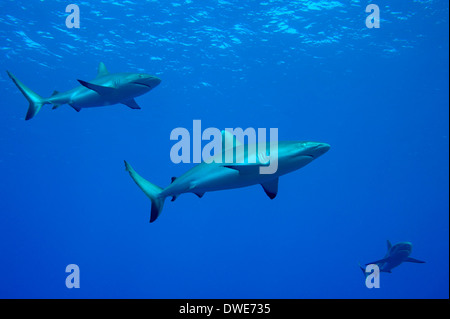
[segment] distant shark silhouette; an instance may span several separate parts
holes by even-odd
[[[372,264],[376,264],[379,268],[380,272],[384,272],[391,273],[391,270],[399,265],[404,262],[421,263],[426,263],[424,262],[408,256],[412,253],[412,244],[409,242],[403,242],[397,243],[393,247],[389,240],[387,240],[387,245],[388,251],[384,258],[367,264],[366,265]],[[364,269],[360,265],[360,267],[364,274],[366,274]]]
[[[82,85],[68,91],[60,93],[56,91],[48,98],[43,98],[28,88],[11,73],[7,71],[8,76],[10,77],[29,102],[29,107],[26,115],[25,120],[29,120],[35,116],[45,104],[53,104],[53,110],[63,104],[68,104],[78,112],[83,108],[96,107],[122,103],[133,109],[140,109],[134,98],[149,92],[161,82],[159,78],[150,75],[137,73],[117,73],[111,74],[107,70],[103,62],[99,64],[97,77],[93,80],[88,82],[77,80]]]
[[[164,189],[153,184],[143,178],[125,161],[125,167],[134,181],[151,200],[151,210],[150,223],[154,222],[161,213],[166,197],[171,196],[173,202],[181,193],[193,193],[201,198],[205,192],[239,188],[257,184],[261,184],[267,195],[272,199],[277,195],[279,176],[298,170],[328,151],[330,147],[327,143],[307,142],[278,142],[278,170],[273,174],[260,174],[259,168],[268,164],[258,161],[249,164],[248,158],[252,155],[259,159],[262,157],[257,153],[259,148],[255,146],[257,157],[254,152],[244,151],[245,146],[236,141],[234,135],[226,131],[222,135],[222,144],[227,145],[234,145],[233,153],[243,155],[245,163],[238,163],[237,158],[235,164],[214,162],[208,163],[202,162],[178,178],[173,177],[170,185]],[[214,155],[214,158],[224,158],[224,146],[222,152]],[[230,144],[224,143],[224,139],[233,139]]]

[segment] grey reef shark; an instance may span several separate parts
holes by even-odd
[[[25,119],[28,120],[34,117],[41,109],[44,104],[52,104],[54,109],[64,104],[68,104],[78,112],[83,108],[97,107],[117,104],[121,103],[133,109],[141,109],[134,99],[148,92],[160,84],[161,80],[157,77],[146,74],[138,73],[109,73],[103,63],[99,63],[97,77],[89,82],[78,80],[81,85],[65,92],[60,92],[56,91],[48,98],[43,98],[31,90],[15,77],[11,72],[7,71],[8,75],[27,99],[29,103],[29,107]]]
[[[171,196],[173,201],[182,193],[194,193],[200,198],[207,192],[239,188],[260,184],[270,199],[274,199],[277,194],[279,177],[299,169],[303,167],[327,152],[331,148],[327,143],[290,141],[286,142],[277,142],[277,147],[271,147],[274,142],[262,143],[256,143],[256,147],[250,147],[246,144],[239,143],[234,135],[227,131],[222,131],[222,145],[231,145],[227,150],[222,146],[221,152],[214,154],[211,160],[201,162],[178,178],[173,177],[170,185],[164,188],[154,185],[142,177],[125,160],[125,167],[134,181],[139,187],[151,200],[151,206],[150,223],[154,222],[160,215],[166,198]],[[277,170],[271,174],[261,174],[260,168],[270,166],[273,158],[277,161]],[[231,162],[224,161],[225,155],[232,147],[233,154]],[[267,154],[269,148],[271,154]],[[252,157],[256,159],[250,161]],[[226,139],[230,140],[224,143]],[[257,152],[265,152],[263,154]]]
[[[419,263],[426,263],[423,261],[410,257],[412,250],[412,244],[409,242],[402,242],[392,245],[388,239],[387,241],[387,252],[384,258],[365,264],[367,265],[374,264],[378,266],[381,272],[391,273],[392,269],[398,266],[404,262]],[[365,275],[367,275],[364,269],[360,266],[361,269]]]

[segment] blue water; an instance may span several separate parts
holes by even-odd
[[[0,194],[0,298],[449,298],[449,67],[448,0],[376,1],[381,13],[380,29],[368,29],[365,25],[367,1],[195,0],[152,1],[80,1],[81,29],[66,29],[65,1],[0,1]],[[192,194],[182,195],[173,203],[167,200],[161,217],[149,225],[150,202],[124,171],[123,160],[127,159],[142,176],[162,187],[169,185],[171,176],[179,176],[195,164],[172,164],[170,132],[178,126],[192,130],[193,119],[201,119],[203,128],[278,128],[279,140],[309,140],[330,143],[330,151],[304,168],[280,178],[278,197],[271,201],[258,185],[248,188],[208,193],[201,199]],[[98,62],[104,62],[110,72],[145,72],[162,78],[162,84],[137,100],[143,110],[132,110],[123,105],[84,109],[79,114],[66,104],[53,111],[47,104],[31,121],[24,121],[28,103],[4,71],[9,70],[36,93],[49,97],[53,90],[64,91],[78,85],[77,79],[89,81],[96,76]],[[390,274],[381,273],[380,289],[367,289],[358,263],[364,264],[384,257],[388,238],[393,244],[409,240],[413,245],[412,257],[427,261],[423,264],[403,263]],[[80,289],[65,287],[67,264],[77,264],[80,269]]]

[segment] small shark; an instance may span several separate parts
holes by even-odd
[[[259,168],[268,164],[262,160],[252,164],[248,159],[256,154],[258,159],[264,157],[258,153],[258,149],[269,149],[266,145],[262,146],[257,143],[253,151],[244,150],[246,146],[238,142],[233,134],[225,130],[222,134],[222,142],[226,139],[233,139],[230,144],[226,142],[222,145],[233,145],[233,154],[241,154],[245,159],[242,164],[237,158],[233,163],[224,163],[224,160],[219,161],[203,162],[194,167],[178,178],[172,177],[172,183],[164,189],[153,184],[143,178],[125,160],[125,167],[134,181],[151,200],[151,208],[150,223],[154,222],[161,213],[165,199],[171,195],[173,202],[181,193],[194,193],[200,198],[207,192],[238,188],[260,184],[271,200],[277,196],[279,176],[298,170],[325,153],[331,148],[327,143],[307,142],[277,142],[277,152],[268,157],[277,156],[278,168],[274,174],[260,174]],[[222,151],[214,155],[213,159],[223,159],[226,150],[222,146]]]
[[[388,250],[384,258],[367,264],[366,265],[372,264],[376,264],[379,268],[380,272],[384,272],[391,273],[391,270],[399,265],[404,262],[421,263],[426,263],[424,262],[408,256],[412,253],[412,244],[409,242],[403,242],[397,243],[393,247],[389,240],[387,240],[387,246]],[[360,265],[360,267],[364,274],[366,274],[364,269]]]
[[[117,104],[121,103],[133,109],[140,109],[134,98],[142,95],[148,92],[158,85],[162,81],[157,77],[140,73],[109,73],[104,63],[100,63],[98,69],[97,77],[93,80],[88,82],[80,80],[77,81],[82,85],[65,92],[61,92],[56,91],[48,98],[43,98],[28,88],[11,73],[6,71],[9,76],[29,102],[29,107],[26,115],[25,120],[29,120],[35,116],[45,104],[53,104],[53,110],[63,104],[68,104],[78,112],[83,108],[96,107]]]

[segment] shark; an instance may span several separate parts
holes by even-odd
[[[202,198],[206,192],[234,189],[260,184],[269,198],[273,199],[277,196],[278,190],[279,177],[302,168],[325,153],[330,149],[330,145],[325,143],[306,141],[297,141],[277,142],[277,146],[269,145],[275,142],[256,143],[255,147],[250,148],[247,144],[243,144],[236,140],[235,136],[227,131],[222,131],[222,145],[230,145],[226,151],[223,146],[221,150],[210,159],[195,166],[179,177],[172,177],[170,185],[165,188],[160,187],[151,183],[138,174],[128,162],[124,161],[126,170],[137,185],[151,201],[150,223],[154,222],[160,215],[166,198],[171,196],[173,202],[180,194],[192,193]],[[277,159],[277,171],[272,174],[261,174],[259,168],[263,166],[268,166],[270,161]],[[233,159],[228,162],[223,160],[229,148],[233,148]],[[249,161],[253,156],[256,161]],[[266,154],[270,148],[271,154]]]
[[[410,257],[412,250],[412,243],[408,242],[402,242],[392,245],[388,239],[387,241],[387,252],[384,258],[373,262],[367,263],[366,265],[372,264],[376,264],[379,268],[380,272],[384,272],[391,273],[393,268],[397,267],[404,262],[421,263],[426,263],[423,261]],[[360,267],[364,274],[366,274],[365,270],[360,266]]]
[[[45,104],[52,104],[54,109],[58,108],[60,105],[67,104],[78,112],[83,108],[97,107],[118,104],[123,104],[133,109],[141,109],[134,98],[145,94],[159,85],[161,81],[158,77],[141,73],[109,73],[104,63],[100,61],[96,78],[90,81],[77,80],[81,85],[67,91],[63,92],[54,91],[50,97],[46,98],[41,97],[26,86],[10,72],[6,71],[9,76],[28,101],[29,105],[25,120],[29,120],[37,114]]]

